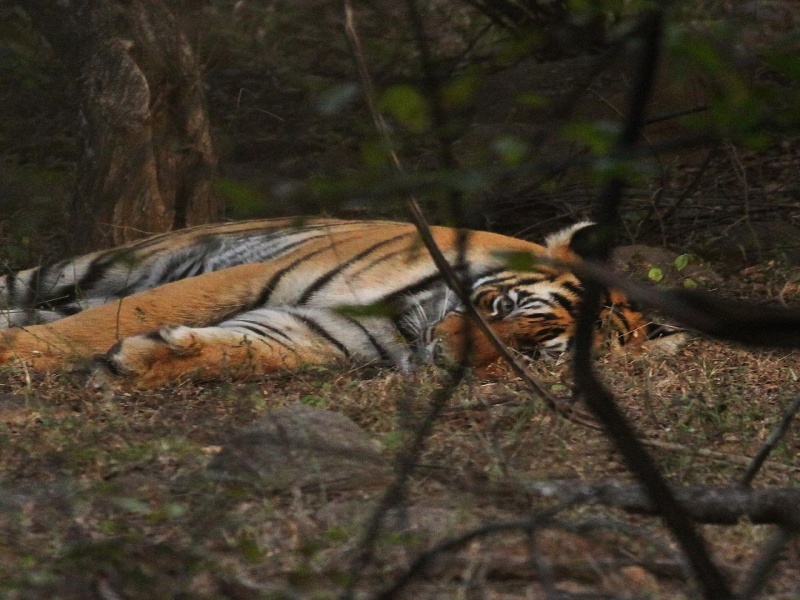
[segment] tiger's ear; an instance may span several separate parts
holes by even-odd
[[[592,239],[600,229],[595,223],[588,221],[582,221],[550,235],[546,238],[545,243],[547,250],[547,255],[554,259],[569,262],[573,261],[578,257],[584,254],[586,249],[593,243]]]

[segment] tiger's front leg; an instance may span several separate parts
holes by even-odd
[[[107,350],[118,341],[168,325],[182,325],[197,327],[219,322],[253,304],[262,292],[264,285],[284,265],[280,260],[268,263],[246,264],[173,282],[114,301],[90,308],[52,323],[8,329],[0,331],[0,365],[24,364],[34,370],[47,370],[61,367],[68,361],[88,359]]]
[[[93,378],[95,384],[126,384],[147,388],[188,380],[242,379],[265,374],[295,370],[306,365],[333,365],[349,361],[363,364],[372,362],[393,363],[404,367],[409,361],[409,351],[397,341],[397,331],[389,320],[348,318],[328,309],[277,308],[253,310],[211,328],[167,327],[148,333],[125,338],[97,359],[98,369]]]

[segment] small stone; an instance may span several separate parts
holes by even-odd
[[[391,469],[372,443],[368,435],[345,415],[298,404],[268,412],[261,420],[234,436],[212,460],[208,468],[209,476],[216,479],[249,483],[270,491],[287,492],[295,488],[307,490],[322,489],[347,489],[385,483],[391,475]]]

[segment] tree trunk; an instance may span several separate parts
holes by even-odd
[[[219,220],[223,205],[212,195],[211,180],[216,164],[197,61],[175,20],[161,0],[68,0],[60,3],[49,0],[23,0],[23,6],[81,86],[81,127],[85,153],[78,169],[77,184],[70,210],[71,252],[78,252],[123,243],[149,234]]]

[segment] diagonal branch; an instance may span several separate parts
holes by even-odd
[[[595,429],[597,425],[591,419],[578,413],[553,395],[539,382],[532,377],[522,362],[513,355],[472,304],[470,294],[431,236],[428,223],[416,198],[410,197],[406,204],[411,219],[417,228],[422,241],[447,284],[457,295],[468,315],[492,344],[504,361],[511,367],[512,371],[543,399],[547,406],[561,416],[577,424]],[[395,151],[391,149],[389,129],[377,106],[375,91],[367,68],[363,50],[354,24],[352,7],[349,0],[345,0],[345,26],[360,76],[365,98],[374,124],[388,151],[397,171],[404,174],[405,170]]]
[[[576,391],[603,426],[621,453],[627,465],[647,492],[649,498],[682,548],[691,564],[706,597],[710,599],[730,598],[729,587],[710,557],[704,540],[695,529],[686,511],[674,495],[671,489],[627,420],[618,407],[612,395],[595,375],[592,362],[592,352],[595,324],[598,318],[602,286],[595,281],[586,280],[583,302],[577,319],[573,363]],[[641,58],[623,128],[611,158],[619,160],[626,158],[637,143],[658,60],[663,16],[659,9],[644,15],[639,31],[642,47]],[[609,259],[612,247],[612,235],[619,222],[619,207],[626,182],[622,176],[614,176],[607,184],[597,210],[598,234],[588,241],[585,248],[578,249],[582,256],[603,263]]]

